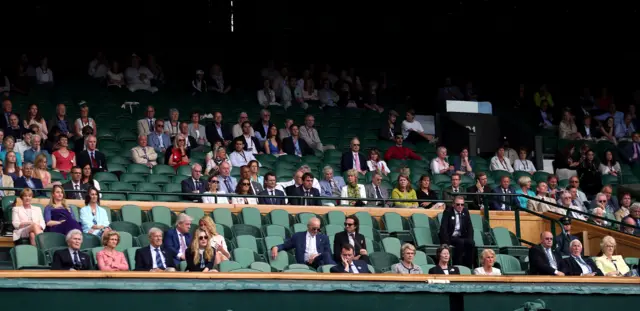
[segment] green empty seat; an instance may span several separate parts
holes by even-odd
[[[154,166],[152,170],[152,174],[157,175],[172,175],[170,176],[176,175],[176,172],[174,168],[168,165],[159,164],[155,166]]]
[[[291,215],[285,210],[277,209],[270,212],[269,213],[269,219],[271,223],[285,227],[290,227],[291,223]]]
[[[240,213],[240,219],[243,224],[251,225],[257,227],[257,228],[261,228],[263,224],[261,212],[256,208],[254,207],[243,207]]]
[[[137,236],[141,233],[140,231],[140,227],[137,225],[131,222],[125,221],[115,221],[110,223],[110,228],[113,230],[120,232],[127,232],[133,236]]]
[[[219,267],[219,271],[222,272],[230,272],[234,270],[241,269],[242,267],[240,263],[231,260],[228,260],[220,262]]]
[[[398,257],[390,253],[386,252],[375,252],[368,255],[371,263],[374,267],[376,272],[385,272],[391,270],[391,266],[399,262]]]
[[[135,263],[136,265],[135,258],[135,254],[139,247],[132,247],[125,250],[125,255],[126,255],[130,271],[131,270],[135,270]]]
[[[277,271],[283,271],[289,264],[294,263],[294,259],[292,255],[285,251],[280,251],[275,259],[271,258],[271,256],[268,256],[270,266],[276,270]]]
[[[398,258],[400,258],[401,257],[400,252],[401,247],[401,243],[399,239],[394,237],[388,237],[383,239],[382,240],[382,244],[385,251],[394,255]]]
[[[193,218],[196,222],[198,221],[205,216],[205,214],[203,210],[201,208],[197,207],[189,207],[185,209],[184,213],[188,215]]]
[[[172,218],[172,212],[168,207],[164,206],[154,206],[151,210],[151,219],[155,222],[157,222],[165,224],[168,226],[172,226],[173,225]]]
[[[118,232],[120,236],[120,241],[118,245],[116,246],[116,250],[123,252],[128,249],[134,246],[133,243],[133,236],[132,234],[128,232],[127,232],[122,231]]]
[[[136,174],[141,174],[146,175],[150,173],[150,171],[149,167],[143,164],[132,163],[127,166],[127,173]]]
[[[502,254],[506,254],[517,257],[521,258],[525,258],[528,254],[529,248],[525,246],[520,245],[520,243],[514,235],[507,229],[503,227],[496,227],[492,229],[494,238],[497,246]]]
[[[18,245],[10,250],[10,254],[14,270],[29,269],[49,269],[49,266],[46,265],[44,255],[40,250],[35,247],[31,245]]]
[[[265,252],[264,247],[263,247],[261,242],[257,240],[254,236],[248,235],[239,235],[241,236],[236,236],[236,244],[238,248],[245,248],[250,249],[256,253],[259,254],[264,254]]]
[[[240,264],[242,268],[246,268],[250,266],[252,262],[261,261],[261,258],[259,254],[250,249],[246,248],[235,248],[232,252],[233,259]]]
[[[122,220],[132,223],[139,226],[143,223],[142,217],[142,211],[139,206],[135,205],[122,205],[121,210]]]
[[[501,273],[504,275],[524,275],[527,273],[522,268],[520,262],[517,258],[510,255],[504,254],[496,254],[496,261],[500,266]]]

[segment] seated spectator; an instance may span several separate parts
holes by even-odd
[[[42,58],[40,62],[40,66],[36,68],[36,83],[39,85],[43,85],[52,86],[54,83],[53,71],[48,67],[48,59],[46,56]]]
[[[45,158],[47,163],[49,164],[48,167],[53,163],[52,158],[48,151],[44,149],[42,149],[41,144],[42,140],[41,136],[37,135],[32,135],[31,140],[30,148],[24,151],[24,156],[23,158],[25,162],[29,162],[36,163],[35,159],[38,155],[42,154]]]
[[[620,207],[614,214],[616,221],[620,222],[622,219],[630,215],[631,208],[633,208],[633,205],[640,207],[640,203],[634,203],[632,206],[631,201],[631,197],[630,193],[622,193]]]
[[[358,173],[355,169],[351,169],[346,172],[347,178],[347,184],[342,187],[340,196],[343,198],[357,198],[366,199],[366,194],[364,185],[358,183]],[[341,200],[341,205],[346,206],[364,206],[367,202],[364,200],[345,200]]]
[[[80,215],[75,215],[72,210],[67,204],[65,198],[65,193],[63,187],[59,185],[54,185],[52,189],[52,194],[49,203],[44,210],[44,220],[46,225],[45,232],[56,232],[65,235],[73,229],[81,230],[82,228],[81,224],[75,219],[80,217]]]
[[[521,176],[518,180],[518,184],[520,188],[515,190],[515,194],[525,195],[533,197],[537,194],[531,190],[531,178],[527,176]],[[518,196],[517,199],[520,207],[524,209],[525,208],[527,208],[528,200],[526,197],[522,196]]]
[[[244,127],[243,124],[249,120],[246,112],[241,112],[239,115],[238,119],[238,123],[233,125],[232,130],[232,134],[233,138],[244,135],[243,134]],[[251,137],[255,136],[255,135],[254,131],[249,122],[249,129],[248,127],[249,132],[248,136]],[[281,138],[283,137],[281,134]]]
[[[538,199],[548,203],[541,202],[534,200],[527,200],[527,209],[539,213],[543,213],[549,211],[556,212],[556,208],[553,204],[557,203],[553,198],[549,197],[549,194],[547,190],[547,183],[542,181],[538,182],[536,190],[537,192],[535,196]]]
[[[295,258],[297,263],[302,264],[306,264],[314,268],[316,268],[328,264],[336,264],[331,257],[331,249],[328,237],[320,232],[320,219],[314,217],[308,220],[306,232],[299,232],[294,234],[282,244],[275,246],[271,248],[271,258],[276,259],[279,251],[287,251],[295,249]]]
[[[342,176],[334,176],[334,172],[332,166],[325,166],[323,169],[324,179],[319,181],[320,187],[320,195],[324,197],[341,197],[341,189],[346,185],[344,180]],[[335,201],[331,200],[327,200],[325,204],[330,206],[334,206]]]
[[[605,121],[605,123],[608,118],[613,118],[614,120],[614,124],[618,124],[623,123],[624,119],[624,113],[620,111],[617,111],[616,107],[617,106],[613,103],[610,102],[600,108],[603,109],[601,110],[608,109],[608,111],[595,117],[596,120],[601,121]]]
[[[374,148],[369,151],[369,159],[367,162],[368,169],[372,172],[376,172],[385,176],[390,173],[390,169],[385,161],[381,159],[379,150],[378,150]]]
[[[89,164],[93,173],[98,172],[104,172],[108,171],[108,169],[105,155],[100,151],[96,150],[97,140],[94,135],[90,135],[85,139],[86,146],[86,150],[82,151],[78,156],[78,166],[83,167]]]
[[[14,153],[15,158],[16,158],[14,162],[16,163],[18,167],[22,167],[22,162],[23,164],[22,156],[15,149],[15,141],[13,137],[11,136],[5,136],[3,142],[3,147],[1,152],[0,153],[0,160],[5,161],[8,153],[10,152]]]
[[[41,180],[44,188],[50,188],[54,184],[60,184],[60,182],[58,181],[52,183],[52,178],[51,173],[48,172],[47,163],[47,159],[45,155],[41,153],[36,157],[34,166],[34,170],[33,177]]]
[[[630,163],[632,165],[638,163],[640,160],[640,133],[636,132],[632,134],[632,143],[628,144],[623,151],[627,159]]]
[[[486,275],[497,276],[501,275],[500,269],[493,267],[495,263],[496,256],[494,251],[490,249],[484,249],[481,254],[480,263],[481,261],[481,266],[474,269],[473,272],[474,275]]]
[[[257,92],[257,95],[258,103],[265,108],[269,106],[280,106],[280,105],[276,100],[275,93],[272,89],[271,87],[271,83],[269,79],[264,79],[263,84],[263,88]]]
[[[147,145],[147,135],[139,135],[138,138],[138,146],[132,148],[131,151],[132,158],[134,163],[139,164],[145,165],[151,169],[157,164],[157,154],[155,150]]]
[[[488,179],[487,174],[483,172],[479,172],[476,176],[476,184],[470,187],[465,190],[469,193],[477,193],[477,195],[466,196],[470,199],[474,199],[470,206],[470,209],[483,210],[486,204],[488,204],[489,198],[485,198],[484,193],[489,193],[493,190],[487,185],[488,183]]]
[[[25,128],[19,122],[19,118],[16,114],[12,113],[9,117],[9,123],[8,127],[4,130],[5,135],[5,139],[9,137],[14,137],[18,138],[22,137],[23,133],[25,132]]]
[[[559,234],[554,238],[554,242],[556,247],[556,251],[560,253],[561,256],[569,256],[571,251],[570,250],[570,242],[579,238],[571,234],[572,225],[571,224],[571,218],[566,216],[562,216],[559,221],[562,224],[564,232]]]
[[[390,110],[389,113],[388,119],[385,121],[380,129],[378,136],[379,139],[385,141],[397,141],[399,134],[402,140],[402,133],[401,128],[395,126],[396,121],[399,114],[394,110]],[[387,159],[386,152],[385,154],[385,159]]]
[[[543,100],[540,102],[538,116],[539,121],[538,123],[539,127],[552,130],[556,127],[553,123],[554,121],[553,116],[553,112],[549,107],[549,103],[547,100]]]
[[[181,185],[182,193],[188,193],[201,194],[205,192],[205,187],[199,178],[202,176],[202,168],[200,164],[196,163],[191,166],[191,178],[188,178],[181,181]],[[185,196],[185,200],[186,199],[196,202],[202,202],[202,196]]]
[[[22,140],[18,140],[18,142],[16,142],[13,150],[19,154],[22,159],[24,159],[24,151],[31,149],[31,140],[34,132],[27,128],[22,134]]]
[[[252,181],[251,180],[251,170],[249,166],[245,165],[240,167],[240,176],[241,178],[250,180],[252,193],[257,194],[263,191],[264,190],[262,184],[258,182]]]
[[[350,151],[344,152],[341,157],[341,170],[343,173],[351,169],[356,169],[359,173],[364,174],[368,171],[367,162],[366,158],[361,154],[359,153],[360,149],[360,142],[358,138],[354,137],[350,143]]]
[[[460,274],[458,267],[452,266],[449,265],[450,261],[450,248],[447,244],[443,244],[436,250],[436,265],[429,270],[427,274],[435,274],[456,275]]]
[[[491,159],[490,163],[490,170],[493,171],[501,170],[502,171],[506,171],[510,173],[513,173],[514,171],[509,158],[505,157],[505,149],[504,147],[500,147],[496,153],[496,155]]]
[[[588,211],[583,202],[579,201],[578,190],[574,185],[569,185],[564,193],[569,193],[571,196],[571,205],[574,210],[582,212],[587,213]],[[569,212],[569,216],[573,218],[585,221],[587,220],[587,216],[584,214],[576,212]]]
[[[98,269],[102,271],[128,271],[129,268],[127,260],[124,254],[116,249],[120,241],[120,236],[118,232],[114,231],[110,231],[102,235],[102,241],[103,249],[96,254],[96,258]]]
[[[583,123],[578,126],[578,130],[583,138],[583,139],[588,140],[592,140],[599,136],[599,134],[596,130],[595,126],[592,123],[592,117],[589,115],[585,115],[582,122]]]
[[[591,258],[586,257],[582,258],[582,251],[583,247],[581,242],[576,239],[570,242],[570,253],[568,257],[563,259],[564,272],[566,276],[603,276],[602,272],[597,266]]]
[[[354,247],[350,244],[345,244],[341,247],[340,258],[340,263],[330,268],[330,273],[352,273],[356,274],[363,273],[371,273],[368,269],[367,263],[361,260],[354,260]]]
[[[225,194],[225,192],[221,190],[218,190],[219,180],[217,175],[210,175],[208,178],[208,187],[204,194]],[[228,204],[229,202],[228,197],[216,196],[218,197],[210,196],[202,196],[202,202],[208,204]]]
[[[200,114],[197,112],[192,112],[191,117],[191,123],[189,123],[187,127],[188,129],[188,136],[195,138],[197,146],[193,145],[192,148],[202,147],[207,145],[206,129],[204,125],[199,124],[200,118]]]
[[[603,140],[607,140],[614,144],[617,144],[617,140],[615,136],[615,134],[617,131],[618,126],[615,122],[615,119],[612,117],[608,117],[602,125],[601,124],[600,131],[601,137]]]
[[[366,198],[371,199],[389,199],[389,189],[385,186],[382,185],[382,175],[376,171],[371,174],[371,183],[365,185]],[[368,206],[372,206],[389,207],[394,204],[390,202],[375,200],[377,201],[368,200]]]
[[[151,82],[155,77],[151,70],[145,66],[140,66],[140,58],[136,54],[132,54],[131,66],[126,69],[124,74],[126,79],[129,91],[134,92],[140,90],[150,91],[148,92],[154,93],[158,91],[158,87],[152,86]]]
[[[471,178],[475,178],[475,175],[473,171],[475,164],[473,160],[469,159],[469,155],[468,148],[464,147],[460,153],[460,158],[454,159],[453,163],[454,169],[454,173],[467,176]]]
[[[452,175],[455,170],[454,166],[449,164],[446,159],[447,155],[447,149],[442,146],[437,148],[437,157],[432,160],[430,167],[433,174],[441,174]]]
[[[187,266],[186,271],[193,272],[218,272],[213,268],[216,257],[216,249],[210,245],[210,238],[205,230],[199,228],[195,230],[195,235],[198,239],[193,239],[185,253],[186,259],[185,259]]]
[[[632,121],[632,116],[629,114],[625,114],[624,121],[616,125],[616,128],[615,137],[619,140],[623,139],[626,140],[630,139],[632,135],[636,130],[636,129]]]
[[[316,198],[320,197],[319,187],[320,186],[316,187],[317,180],[314,177],[308,170],[301,167],[297,172],[294,180],[294,184],[286,189],[285,193],[289,196],[306,197],[304,198],[293,198],[289,200],[289,204],[294,205],[317,206],[321,206],[322,202]],[[298,177],[300,173],[303,175],[300,178],[300,185],[298,185]]]
[[[582,139],[582,135],[578,130],[573,117],[570,110],[566,109],[563,113],[563,118],[559,125],[559,138],[564,139],[573,140]]]
[[[150,70],[154,76],[150,78],[152,86],[153,85],[163,85],[165,81],[165,76],[162,68],[156,61],[156,59],[154,55],[150,54],[148,54],[147,59],[147,63],[149,70]]]
[[[74,132],[73,127],[73,123],[70,121],[66,112],[66,106],[63,102],[56,105],[56,112],[53,117],[48,123],[48,132],[51,133],[53,128],[56,127],[60,130],[60,135],[70,138]]]
[[[22,170],[23,176],[15,179],[14,184],[16,188],[29,188],[34,190],[33,195],[36,197],[44,197],[45,193],[39,189],[43,189],[43,184],[41,180],[33,176],[34,168],[32,163],[25,163]]]
[[[180,262],[186,260],[186,252],[192,240],[192,237],[190,231],[193,219],[188,215],[184,213],[180,213],[177,217],[175,228],[172,228],[165,233],[163,244],[170,253],[175,254],[173,258],[176,267],[179,266]]]
[[[147,138],[148,146],[154,149],[156,153],[164,153],[171,144],[170,136],[163,131],[164,127],[165,121],[159,119],[155,121],[155,126],[153,130],[148,134]]]
[[[85,189],[94,188],[100,192],[101,190],[100,183],[96,180],[93,177],[93,173],[91,168],[89,164],[86,164],[86,165],[82,167],[82,171],[80,183],[81,183],[81,189]],[[100,193],[100,197],[102,196]]]
[[[68,149],[68,138],[64,136],[59,136],[57,144],[56,143],[57,149],[53,153],[51,158],[52,162],[52,168],[62,173],[65,178],[66,174],[70,172],[71,168],[76,164],[76,156],[74,152]]]
[[[310,79],[306,79],[302,93],[303,98],[307,103],[310,102],[315,102],[319,101],[318,93],[318,89],[315,89],[313,80],[309,78]]]
[[[547,178],[547,190],[550,197],[554,199],[560,199],[559,193],[560,194],[561,194],[563,190],[558,185],[558,177],[555,175],[549,175]]]
[[[443,190],[444,194],[443,196],[444,200],[453,200],[454,197],[458,195],[458,193],[463,192],[461,188],[461,176],[457,174],[453,174],[451,177],[451,186],[444,189]]]
[[[332,107],[337,107],[337,103],[340,101],[340,97],[337,92],[336,92],[331,88],[331,84],[329,80],[323,80],[323,88],[318,92],[320,103],[320,108],[324,108],[325,106]]]
[[[229,156],[230,161],[233,166],[237,167],[246,166],[251,161],[255,160],[254,154],[250,151],[246,151],[244,139],[239,137],[234,140],[234,147],[235,149]]]
[[[276,177],[274,173],[268,172],[264,177],[264,185],[265,189],[258,193],[259,195],[264,196],[272,196],[268,198],[262,197],[258,198],[258,204],[281,205],[285,205],[286,203],[285,198],[282,198],[286,195],[283,191],[276,189]],[[273,197],[277,195],[279,197]]]
[[[540,234],[541,241],[539,245],[534,246],[529,249],[529,275],[553,275],[562,276],[566,275],[561,271],[564,270],[564,264],[561,255],[556,251],[552,249],[554,238],[551,232],[545,231]]]
[[[423,274],[421,267],[413,264],[413,262],[416,252],[416,248],[412,244],[406,243],[401,246],[401,254],[400,263],[394,264],[391,268],[392,273],[401,274]]]
[[[397,179],[397,186],[393,189],[391,197],[392,199],[413,200],[417,200],[417,196],[415,190],[413,190],[407,175],[400,174]],[[402,202],[395,202],[394,205],[395,207],[414,208],[418,206],[418,202],[404,201]]]
[[[142,247],[136,250],[135,259],[135,271],[149,271],[153,272],[162,271],[175,271],[176,263],[174,259],[176,255],[172,250],[165,247],[163,247],[163,231],[154,227],[149,230],[148,234],[150,245],[147,247]]]
[[[622,173],[620,165],[610,149],[604,152],[604,160],[600,163],[599,168],[601,175],[608,175],[617,176]]]
[[[242,123],[242,134],[236,137],[235,137],[234,141],[241,140],[244,142],[244,150],[249,152],[253,154],[257,154],[262,153],[262,147],[258,138],[254,136],[255,132],[251,125],[247,120]]]
[[[4,174],[4,170],[2,168],[3,163],[4,162],[0,161],[0,187],[9,188],[14,188],[14,182],[12,177],[8,175]],[[12,190],[0,190],[0,198],[7,196],[13,196],[16,192]]]
[[[232,193],[236,190],[237,183],[236,179],[230,175],[231,168],[230,164],[226,162],[222,162],[219,167],[219,180],[221,184],[220,189],[226,193]]]
[[[12,181],[14,181],[23,175],[22,170],[20,166],[17,162],[17,154],[12,151],[8,151],[5,158],[0,160],[0,161],[4,160],[4,166],[3,173],[12,178]]]
[[[110,224],[108,215],[106,210],[99,206],[100,202],[99,194],[98,190],[94,188],[90,188],[85,197],[85,202],[86,206],[80,209],[80,222],[82,225],[82,229],[84,233],[92,234],[101,237],[106,232],[112,231],[109,227]]]
[[[54,252],[51,267],[52,270],[67,270],[71,271],[84,270],[89,270],[91,265],[90,256],[80,250],[83,240],[82,231],[73,229],[68,233],[65,238],[68,247]]]
[[[208,141],[212,146],[213,151],[218,147],[226,147],[230,144],[234,137],[232,135],[231,128],[227,126],[227,124],[223,122],[223,117],[221,112],[216,111],[213,116],[215,121],[205,126],[206,137]]]
[[[475,244],[473,237],[474,233],[471,218],[468,210],[465,206],[464,197],[460,196],[456,196],[453,200],[452,206],[445,209],[442,218],[439,235],[441,243],[456,247],[453,256],[453,265],[463,265],[469,267],[473,267],[474,260],[476,259]]]
[[[299,136],[306,142],[308,146],[316,150],[320,151],[324,151],[336,148],[332,145],[323,145],[320,138],[318,131],[315,126],[315,119],[313,115],[307,115],[305,118],[305,125],[299,127]]]
[[[210,239],[210,246],[216,250],[215,255],[215,265],[216,265],[223,261],[229,260],[231,258],[231,254],[229,253],[225,239],[222,235],[218,234],[216,225],[213,220],[210,216],[203,216],[199,221],[199,229],[205,231]]]
[[[536,172],[536,169],[534,165],[531,161],[527,159],[527,155],[528,153],[526,148],[520,148],[518,155],[519,155],[519,158],[514,162],[513,167],[514,171],[521,171],[526,172],[532,175]]]
[[[621,232],[626,233],[632,235],[638,235],[636,227],[637,227],[637,221],[633,218],[629,216],[627,216],[621,220],[622,224],[620,230]]]
[[[175,136],[173,145],[169,149],[165,154],[168,155],[168,161],[166,161],[168,164],[176,169],[181,166],[187,165],[189,164],[190,150],[186,144],[186,138],[187,137],[180,133]]]
[[[206,93],[208,90],[207,82],[204,78],[204,71],[200,69],[196,71],[194,79],[191,82],[191,93],[193,97],[202,93]]]
[[[31,125],[36,125],[39,130],[39,134],[42,139],[47,139],[48,129],[45,119],[41,115],[38,108],[38,104],[30,104],[25,118],[23,121],[23,125],[25,129],[31,128]]]
[[[418,200],[437,200],[438,196],[435,191],[431,190],[430,187],[431,180],[429,175],[421,175],[419,182],[419,188],[420,189],[416,190]],[[433,208],[444,208],[444,203],[428,202],[419,202],[419,206],[426,209]]]
[[[80,117],[74,121],[74,126],[75,134],[76,138],[83,138],[83,129],[88,126],[93,129],[93,133],[97,133],[97,125],[95,121],[89,115],[89,108],[85,101],[79,102],[80,108]]]
[[[259,173],[260,163],[256,160],[251,160],[248,165],[249,171],[249,176],[252,182],[261,185],[264,183],[264,177],[259,175]]]
[[[276,126],[272,125],[269,129],[266,140],[265,140],[263,148],[264,148],[266,154],[272,154],[276,156],[286,153],[282,149],[283,145],[278,135],[278,130]]]
[[[264,144],[270,127],[274,125],[270,120],[271,115],[270,111],[266,109],[262,109],[260,113],[260,119],[253,126],[254,133],[260,144]]]
[[[28,239],[31,245],[36,246],[35,238],[38,234],[42,233],[45,228],[45,222],[40,208],[34,207],[31,203],[33,196],[33,191],[28,188],[21,190],[20,197],[22,201],[22,205],[17,205],[12,208],[12,224],[14,228],[13,235],[13,241],[17,241],[20,239]]]
[[[228,155],[227,154],[225,147],[217,147],[212,151],[208,152],[205,157],[206,168],[205,169],[205,175],[217,175],[219,171],[219,167],[223,161],[224,162],[232,166]]]
[[[141,119],[137,121],[137,131],[138,135],[142,135],[146,136],[150,134],[151,132],[155,131],[155,127],[154,126],[156,121],[155,114],[155,110],[153,106],[149,105],[146,109],[145,118]]]
[[[602,256],[595,258],[595,262],[599,270],[606,276],[626,276],[631,275],[630,270],[625,261],[621,255],[616,255],[616,242],[614,238],[610,236],[603,237],[600,245],[602,254]]]
[[[299,136],[299,128],[296,124],[292,124],[289,128],[290,136],[283,139],[282,142],[282,149],[286,154],[299,156],[300,157],[308,155],[315,155],[314,149],[309,146],[306,141]]]
[[[589,218],[588,222],[602,227],[607,228],[609,227],[610,223],[602,218],[605,218],[605,212],[603,208],[601,207],[597,207],[591,211],[592,215],[593,216]],[[598,217],[593,217],[596,216]],[[596,218],[599,217],[601,218]]]
[[[252,187],[251,182],[249,178],[240,178],[235,189],[234,193],[241,195],[253,195],[255,194]],[[249,205],[249,204],[253,205],[258,204],[258,200],[254,197],[233,197],[231,203],[234,204],[242,204]]]
[[[107,77],[107,87],[110,88],[115,88],[119,89],[126,85],[125,79],[123,74],[119,67],[119,63],[117,61],[113,61],[106,75]]]
[[[335,234],[333,243],[334,257],[335,261],[337,262],[341,261],[340,251],[343,245],[348,244],[354,247],[354,255],[353,259],[357,260],[361,260],[368,264],[369,262],[368,254],[366,248],[366,241],[363,235],[359,233],[359,220],[354,214],[346,217],[344,225],[344,230]]]
[[[181,132],[180,131],[181,122],[179,120],[179,112],[176,108],[171,108],[169,111],[169,119],[165,121],[164,126],[164,132],[172,139],[174,139],[175,135],[176,135]]]
[[[600,167],[599,161],[595,158],[595,154],[593,150],[588,150],[586,153],[586,157],[580,164],[577,171],[580,181],[582,188],[587,194],[591,195],[597,193],[602,186],[602,176],[598,168]]]
[[[503,196],[495,196],[491,202],[491,209],[501,211],[508,211],[515,210],[516,206],[521,206],[516,196],[510,195],[508,194],[514,194],[515,190],[510,185],[510,180],[509,176],[502,176],[500,179],[500,186],[496,187],[493,191],[493,193],[502,194],[506,194]]]
[[[601,188],[600,192],[596,195],[596,199],[591,201],[591,207],[592,209],[598,206],[602,207],[607,215],[608,218],[614,219],[615,212],[621,207],[616,196],[612,196],[613,189],[610,185],[606,185]]]
[[[279,129],[279,138],[283,140],[286,138],[291,136],[290,129],[289,131],[290,126],[294,123],[292,119],[285,119],[284,126],[283,128]]]
[[[211,68],[210,73],[210,80],[211,82],[209,88],[212,91],[221,94],[228,94],[232,90],[232,86],[227,79],[226,82],[224,77],[223,72],[218,64],[214,64]]]
[[[408,141],[414,144],[423,141],[431,141],[434,139],[433,135],[428,134],[424,133],[424,130],[422,126],[419,122],[415,120],[415,112],[412,108],[406,111],[406,119],[402,123],[402,128],[403,138]]]

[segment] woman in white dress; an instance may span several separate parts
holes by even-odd
[[[495,256],[496,256],[494,251],[490,249],[485,249],[481,254],[481,262],[482,266],[478,267],[473,270],[473,274],[478,275],[488,275],[497,276],[501,275],[500,269],[493,267],[495,260]]]
[[[369,153],[369,159],[367,163],[369,170],[373,172],[376,171],[381,174],[385,176],[389,173],[390,173],[390,170],[387,164],[384,160],[382,160],[380,156],[380,152],[376,149],[371,149]]]
[[[519,151],[519,159],[515,160],[514,163],[513,167],[514,171],[522,171],[527,172],[532,175],[536,172],[536,169],[534,165],[531,161],[527,159],[527,149],[523,148],[522,147]]]
[[[36,245],[35,238],[38,234],[42,233],[45,227],[45,223],[42,211],[39,207],[33,206],[30,204],[33,197],[33,190],[26,188],[21,191],[20,196],[23,205],[17,205],[12,208],[12,224],[14,228],[13,235],[13,240],[16,241],[22,238],[27,238],[30,240],[30,244],[34,246]]]
[[[208,186],[207,191],[203,194],[225,194],[225,191],[219,190],[219,181],[217,175],[211,175],[208,179]],[[229,204],[228,197],[217,196],[217,198],[213,196],[202,196],[203,203],[210,204]]]
[[[430,167],[433,174],[444,174],[451,175],[455,169],[454,166],[450,165],[446,160],[447,154],[447,149],[441,146],[437,150],[437,157],[432,160]]]

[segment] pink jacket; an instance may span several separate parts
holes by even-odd
[[[118,251],[113,251],[109,252],[105,250],[101,250],[96,255],[98,267],[101,271],[128,271],[129,267],[126,259],[123,253]]]

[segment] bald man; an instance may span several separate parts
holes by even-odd
[[[315,217],[310,219],[307,224],[307,231],[295,233],[294,235],[283,244],[275,246],[271,249],[271,255],[272,259],[276,259],[280,251],[288,251],[295,248],[295,254],[296,262],[300,264],[305,264],[315,268],[329,264],[336,264],[331,257],[331,249],[328,237],[320,232],[321,224],[320,219]]]
[[[562,272],[564,265],[561,255],[556,251],[552,249],[554,238],[551,232],[546,231],[541,233],[540,238],[540,244],[532,247],[529,250],[529,264],[530,268],[529,275],[552,275],[562,276],[566,275]]]

